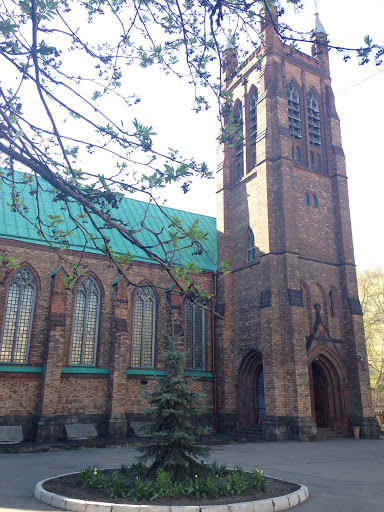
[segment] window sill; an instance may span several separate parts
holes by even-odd
[[[64,374],[108,374],[109,370],[106,368],[84,367],[64,367],[66,368],[61,368],[61,373]]]
[[[5,372],[26,373],[42,373],[42,367],[23,366],[5,365],[0,364],[0,372]]]

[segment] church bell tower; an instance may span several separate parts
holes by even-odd
[[[237,53],[230,41],[223,54],[225,89],[233,94],[233,105],[222,123],[235,122],[233,144],[219,147],[217,204],[218,260],[227,260],[231,273],[220,276],[217,309],[225,318],[217,322],[218,425],[221,432],[236,430],[261,436],[267,440],[293,439],[308,440],[334,433],[350,435],[353,426],[359,426],[362,438],[377,438],[377,427],[372,408],[362,314],[358,296],[348,198],[345,163],[341,140],[340,126],[331,85],[326,34],[317,14],[312,40],[312,55],[285,46],[274,28],[277,24],[276,8],[270,12],[264,12],[262,23],[262,43],[240,66],[237,61]]]

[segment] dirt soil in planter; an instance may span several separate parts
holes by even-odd
[[[248,493],[204,499],[191,496],[169,497],[164,498],[153,501],[146,500],[140,501],[136,501],[126,498],[112,498],[102,491],[97,489],[77,487],[76,482],[78,474],[75,474],[52,479],[44,483],[44,489],[59,495],[75,499],[90,501],[103,502],[121,504],[184,506],[195,505],[225,504],[246,502],[271,498],[287,494],[297,490],[301,487],[292,483],[265,477],[267,482],[267,487],[266,491],[260,491],[256,490]],[[107,481],[113,472],[120,471],[116,470],[104,470],[103,472]]]

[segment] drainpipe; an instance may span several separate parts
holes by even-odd
[[[217,381],[215,365],[215,317],[214,313],[217,293],[217,272],[214,272],[213,276],[214,284],[214,294],[212,298],[211,319],[211,331],[212,353],[212,362],[213,384],[213,393],[214,415],[214,428],[216,433],[218,429],[217,412]]]

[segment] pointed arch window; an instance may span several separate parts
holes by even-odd
[[[0,343],[0,363],[27,363],[31,335],[36,292],[36,280],[28,268],[24,267],[15,272],[11,278],[8,284]]]
[[[316,96],[312,90],[310,90],[307,95],[308,109],[309,136],[310,143],[317,146],[321,146],[321,136],[320,117],[319,106],[318,101]]]
[[[80,282],[76,291],[74,307],[70,354],[69,361],[69,365],[94,366],[96,363],[96,357],[100,308],[100,290],[95,280],[91,277],[87,277]]]
[[[188,369],[205,369],[205,324],[204,311],[198,304],[188,301],[186,304],[186,336],[187,366]]]
[[[250,142],[252,147],[253,153],[253,165],[256,165],[256,150],[257,128],[257,108],[258,92],[256,88],[254,88],[251,95],[250,104],[249,118],[250,134]]]
[[[255,244],[253,231],[250,227],[247,232],[246,239],[246,262],[250,262],[254,260],[255,260]]]
[[[235,139],[234,143],[235,151],[235,166],[233,176],[233,182],[240,181],[243,176],[243,123],[242,106],[241,102],[238,102],[236,107],[235,114]]]
[[[145,287],[140,287],[135,297],[134,308],[133,331],[132,362],[132,366],[137,367],[154,367],[154,348],[155,322],[156,302],[154,293],[151,287]]]
[[[334,297],[334,293],[331,289],[331,291],[329,291],[329,295],[330,311],[332,317],[336,316],[335,315],[335,310]]]
[[[292,137],[298,139],[302,139],[301,118],[300,105],[300,101],[298,91],[292,81],[287,84],[288,108],[289,129]]]

